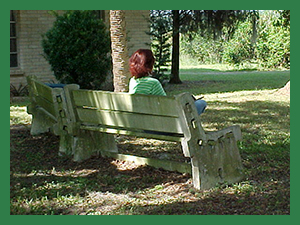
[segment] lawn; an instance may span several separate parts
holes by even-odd
[[[245,169],[246,179],[239,183],[231,185],[222,184],[208,191],[198,191],[193,188],[190,175],[156,169],[146,166],[138,166],[132,163],[107,158],[95,157],[81,163],[76,163],[65,157],[58,157],[58,138],[50,134],[32,137],[29,132],[31,118],[26,112],[26,102],[12,103],[11,108],[11,214],[31,214],[96,215],[130,215],[134,214],[145,215],[223,215],[227,214],[250,215],[290,215],[290,96],[280,94],[276,91],[290,79],[289,71],[260,72],[254,71],[237,71],[225,72],[219,69],[195,68],[181,70],[182,85],[166,85],[168,96],[186,91],[198,96],[204,95],[204,99],[208,102],[208,107],[202,118],[204,129],[209,130],[217,130],[235,124],[241,125],[243,139],[239,144],[240,151]],[[140,156],[163,157],[182,160],[180,144],[173,142],[159,141],[148,139],[118,136],[118,147],[122,153],[134,152]]]

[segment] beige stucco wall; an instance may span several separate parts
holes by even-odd
[[[50,69],[50,66],[43,56],[42,57],[43,51],[41,45],[42,35],[51,27],[55,18],[53,15],[50,15],[48,10],[17,10],[17,16],[16,20],[17,26],[17,37],[19,68],[11,68],[10,73],[10,82],[15,85],[19,83],[26,84],[25,75],[36,75],[44,81],[48,81],[54,78]]]
[[[129,55],[130,55],[135,51],[140,48],[149,48],[149,47],[146,43],[150,44],[150,36],[145,32],[149,32],[149,24],[148,20],[150,15],[150,11],[148,10],[126,10],[125,13],[126,26],[128,38],[129,39],[128,48]]]
[[[48,82],[55,79],[51,70],[50,66],[43,56],[43,50],[41,44],[42,38],[42,34],[46,33],[52,26],[56,16],[51,15],[48,10],[17,10],[17,36],[19,56],[19,68],[11,68],[10,73],[10,82],[17,87],[21,84],[26,84],[26,75],[35,75],[44,82]],[[128,46],[130,55],[139,48],[149,48],[145,43],[150,43],[150,36],[146,34],[149,29],[147,18],[149,18],[150,10],[126,10],[125,14],[126,20],[126,27],[129,40]],[[109,28],[109,10],[105,10],[105,22]],[[64,11],[59,11],[57,12],[61,13]]]

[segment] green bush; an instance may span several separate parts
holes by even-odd
[[[220,63],[222,59],[223,44],[222,40],[214,40],[211,38],[204,36],[199,35],[201,34],[184,34],[186,35],[181,35],[181,44],[180,42],[181,50],[181,54],[185,55],[189,55],[195,57],[199,63],[208,64]]]
[[[252,26],[250,21],[246,21],[246,22],[241,23],[236,30],[233,36],[229,41],[225,42],[224,43],[224,51],[222,55],[223,62],[234,65],[239,65],[246,61],[250,61],[250,60],[255,58],[254,51],[254,47],[251,40],[252,34]]]
[[[279,67],[290,68],[290,37],[289,10],[264,10],[260,15],[256,25],[256,31],[254,34],[252,17],[245,21],[238,24],[232,36],[226,36],[226,28],[223,28],[223,34],[219,39],[215,40],[210,37],[201,36],[199,30],[197,34],[189,35],[191,34],[181,36],[181,54],[187,56],[197,59],[199,63],[225,63],[238,66],[249,63],[254,63],[263,68],[277,68]]]
[[[260,30],[256,45],[256,53],[259,64],[264,67],[270,68],[277,67],[281,67],[290,68],[290,30],[289,25],[285,24],[283,20],[275,14],[270,13],[261,18],[260,23]]]
[[[57,17],[52,28],[43,35],[42,45],[44,50],[46,60],[48,60],[50,64],[55,76],[60,83],[78,83],[82,88],[93,89],[98,89],[102,82],[104,82],[111,67],[110,50],[110,36],[102,20],[97,19],[93,11],[77,10],[69,11],[62,15]]]

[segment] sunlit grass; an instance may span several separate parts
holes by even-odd
[[[26,106],[10,106],[10,125],[18,125],[22,124],[23,125],[27,125],[31,123],[32,116],[27,113],[27,109]]]
[[[226,73],[215,71],[202,71],[202,69],[192,69],[184,70],[184,69],[180,71],[180,77],[184,85],[176,84],[167,84],[165,88],[168,95],[175,95],[184,92],[189,92],[195,95],[231,92],[249,90],[271,90],[280,88],[284,86],[290,79],[290,71],[282,71],[260,72],[255,71],[253,72],[245,72],[241,71],[233,72],[226,72]]]

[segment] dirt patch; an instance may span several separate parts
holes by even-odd
[[[290,96],[290,82],[291,81],[287,82],[287,84],[282,88],[277,91],[276,94],[287,96]]]

